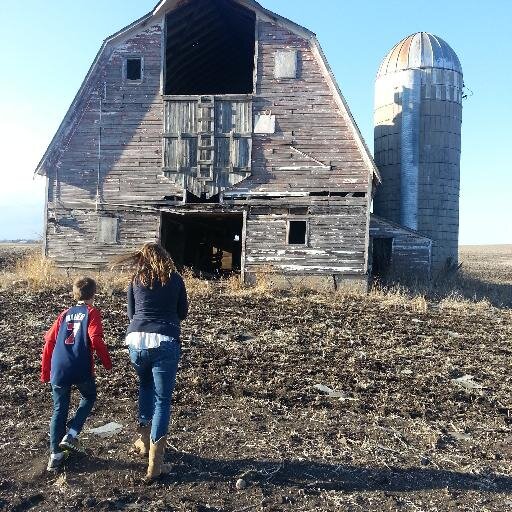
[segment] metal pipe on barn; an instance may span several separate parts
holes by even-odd
[[[103,102],[103,98],[102,94],[99,94],[99,122],[98,145],[98,151],[97,174],[97,180],[96,201],[95,208],[97,213],[99,208],[99,203],[101,202],[100,193],[101,168],[102,148],[102,116]],[[104,90],[103,94],[106,95],[106,83],[104,83]]]

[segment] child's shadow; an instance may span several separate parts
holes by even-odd
[[[147,460],[143,459],[130,460],[119,458],[105,458],[93,455],[81,456],[71,455],[66,458],[61,468],[56,471],[49,472],[46,468],[47,460],[46,456],[35,457],[24,469],[17,474],[18,481],[30,484],[41,481],[50,482],[61,483],[56,485],[63,485],[70,480],[74,480],[74,476],[84,474],[89,477],[96,473],[103,475],[108,471],[110,475],[115,474],[123,475],[123,477],[128,474],[145,474],[147,466]]]

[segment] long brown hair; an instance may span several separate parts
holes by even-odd
[[[171,275],[175,270],[174,262],[168,252],[159,244],[155,242],[148,242],[138,251],[132,254],[116,259],[115,266],[127,264],[136,268],[133,277],[134,282],[148,288],[153,288],[155,282],[159,282],[163,285],[167,283]]]

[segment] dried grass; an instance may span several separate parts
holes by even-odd
[[[477,251],[473,247],[468,256],[463,250],[460,257],[464,267],[459,271],[440,276],[432,283],[419,282],[409,279],[406,283],[398,284],[392,280],[386,283],[380,282],[373,283],[367,295],[362,289],[348,286],[341,287],[336,291],[312,292],[304,287],[297,287],[284,293],[299,296],[315,293],[324,296],[326,300],[345,301],[363,297],[394,309],[421,312],[428,311],[429,304],[438,304],[440,310],[471,309],[483,311],[493,307],[510,307],[512,303],[512,282],[508,265],[512,260],[510,256],[512,249],[509,245],[498,253],[487,253],[481,248]],[[126,291],[131,275],[127,269],[97,272],[87,271],[64,271],[57,268],[51,260],[43,257],[36,248],[11,251],[2,251],[2,267],[0,271],[0,288],[23,286],[30,290],[47,290],[69,287],[74,278],[80,275],[87,274],[96,279],[100,293],[111,294]],[[209,281],[201,278],[190,269],[185,269],[183,275],[189,294],[200,296],[222,295],[246,297],[253,296],[276,296],[283,293],[273,278],[273,269],[269,266],[260,268],[251,284],[243,284],[237,274],[217,281]]]
[[[125,271],[98,271],[76,270],[72,271],[57,268],[53,260],[47,258],[35,251],[31,251],[18,258],[12,266],[0,273],[0,288],[7,289],[14,287],[24,287],[30,291],[49,291],[71,287],[73,281],[78,277],[86,275],[96,280],[98,287],[98,292],[110,295],[114,293],[126,291],[132,274]]]
[[[192,296],[196,295],[201,296],[206,296],[211,295],[213,286],[212,282],[201,278],[195,274],[191,268],[185,268],[181,274],[184,280],[187,291],[188,294]]]
[[[276,292],[276,286],[272,278],[273,268],[269,265],[263,265],[255,274],[255,281],[252,286],[255,294],[265,295],[272,292]]]
[[[223,291],[229,295],[243,295],[247,294],[250,290],[249,286],[243,283],[239,275],[235,274],[221,280],[221,284]]]
[[[422,300],[439,304],[442,309],[457,309],[472,308],[479,311],[494,307],[503,308],[512,308],[512,246],[461,247],[460,256],[461,268],[439,274],[431,281],[421,281],[412,276],[397,275],[389,276],[386,282],[373,285],[370,294],[377,294],[389,301],[403,302],[407,297],[421,306]]]
[[[65,274],[55,266],[53,261],[36,252],[29,252],[16,261],[14,267],[9,271],[0,273],[0,287],[6,288],[23,285],[28,289],[34,291],[40,291],[58,288],[66,284],[67,280]]]
[[[370,299],[377,300],[385,306],[391,308],[409,310],[414,312],[423,313],[428,310],[428,301],[426,296],[421,292],[415,292],[397,283],[387,286],[380,283],[375,283],[370,289],[368,295]]]
[[[475,298],[471,299],[464,297],[459,291],[454,291],[439,301],[439,310],[458,310],[462,311],[467,309],[471,309],[484,312],[490,310],[493,306],[491,302],[486,298],[478,300]]]
[[[124,271],[105,271],[96,273],[92,277],[96,280],[99,291],[110,295],[117,293],[126,292],[129,284],[132,278],[132,272]]]

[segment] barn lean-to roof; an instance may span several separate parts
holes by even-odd
[[[434,239],[423,234],[418,231],[404,226],[400,224],[372,213],[371,214],[371,223],[375,224],[379,224],[390,227],[396,230],[398,230],[406,234],[410,235],[427,240],[432,241]]]
[[[368,168],[376,179],[381,182],[380,174],[344,97],[342,93],[315,34],[306,28],[265,8],[254,0],[232,0],[255,12],[259,17],[273,22],[310,41],[313,49],[317,57],[324,67],[325,74],[337,103],[339,109],[352,132],[359,149]],[[112,43],[129,35],[136,30],[146,25],[151,19],[159,17],[184,1],[182,0],[161,0],[152,11],[108,37],[104,40],[82,84],[41,160],[35,170],[35,174],[46,175],[48,170],[47,168],[52,156],[59,150],[66,136],[73,132],[73,123],[78,123],[78,117],[73,117],[73,113],[83,99],[87,91],[87,86],[96,68],[108,46]]]

